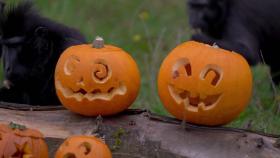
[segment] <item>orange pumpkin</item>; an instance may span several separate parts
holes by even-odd
[[[60,146],[56,153],[55,158],[112,158],[112,155],[107,145],[104,143],[99,139],[93,136],[74,136],[67,138],[65,142]]]
[[[24,126],[18,125],[12,123],[8,126],[9,125],[0,124],[0,157],[3,158],[48,158],[48,148],[43,138],[43,136],[39,131],[31,129],[26,129]]]
[[[185,120],[192,123],[206,125],[221,125],[230,122],[242,112],[250,100],[252,92],[252,76],[250,68],[246,60],[240,55],[236,53],[221,49],[216,46],[211,46],[193,41],[189,41],[178,46],[166,57],[161,66],[158,77],[158,93],[166,109],[178,119]]]
[[[55,85],[57,94],[62,104],[71,111],[87,116],[110,115],[118,113],[128,108],[133,103],[137,96],[140,85],[140,77],[138,68],[135,62],[131,56],[120,48],[110,45],[104,45],[104,40],[98,36],[92,45],[88,44],[73,46],[64,51],[57,64],[55,72]]]

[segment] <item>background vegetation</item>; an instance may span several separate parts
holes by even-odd
[[[159,114],[168,115],[161,103],[157,94],[156,80],[160,64],[166,55],[178,44],[189,39],[191,31],[188,25],[188,18],[186,13],[185,0],[91,0],[35,0],[36,6],[44,16],[48,17],[57,21],[78,29],[87,37],[88,42],[91,42],[95,36],[99,35],[105,38],[106,42],[121,47],[132,55],[136,59],[141,71],[142,81],[142,85],[140,94],[133,106],[139,108],[146,108]],[[273,89],[270,80],[269,72],[267,67],[260,65],[253,68],[254,78],[254,94],[251,102],[246,111],[241,114],[239,118],[232,122],[229,126],[253,129],[271,133],[280,133],[280,115],[275,113],[279,104],[278,88]],[[8,1],[10,2],[19,1],[19,0]]]

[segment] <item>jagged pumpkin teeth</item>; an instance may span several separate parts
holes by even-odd
[[[8,124],[10,125],[0,124],[0,157],[3,158],[47,158],[49,157],[48,152],[48,147],[43,138],[43,135],[38,131],[33,129],[29,129],[22,125],[15,124],[13,123]]]
[[[55,76],[55,85],[57,94],[62,104],[71,111],[87,116],[110,115],[120,112],[128,108],[136,98],[140,87],[140,76],[138,68],[135,62],[131,56],[120,48],[110,45],[104,45],[103,38],[97,37],[93,43],[89,45],[85,44],[81,45],[73,46],[64,51],[60,58],[56,67]]]
[[[166,57],[161,66],[158,77],[158,93],[164,105],[169,112],[179,119],[185,119],[189,122],[206,125],[221,125],[229,122],[239,115],[249,102],[252,92],[252,74],[249,66],[245,59],[237,53],[224,50],[216,46],[211,46],[196,42],[191,41],[182,44],[177,47]]]

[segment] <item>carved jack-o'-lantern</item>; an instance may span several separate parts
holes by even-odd
[[[169,112],[179,119],[198,124],[207,125],[221,125],[229,122],[239,115],[247,105],[250,99],[252,91],[252,76],[250,68],[245,59],[239,54],[221,49],[216,46],[212,46],[192,41],[181,44],[175,48],[166,58],[162,64],[158,77],[158,93],[164,105]]]
[[[122,111],[130,106],[136,98],[140,87],[140,78],[139,71],[135,62],[130,55],[119,48],[111,45],[104,45],[104,40],[98,36],[92,45],[86,45],[88,44],[73,46],[64,51],[60,58],[56,67],[55,76],[55,85],[57,94],[62,104],[71,111],[88,116],[107,115],[115,114]]]
[[[43,136],[39,131],[30,129],[26,129],[24,126],[18,125],[11,123],[9,126],[1,124],[0,127],[0,157],[3,158],[48,158],[48,149],[47,145],[43,139]]]
[[[55,158],[112,158],[112,155],[107,145],[104,143],[99,139],[93,136],[74,136],[67,138],[64,143],[60,146],[56,153]]]

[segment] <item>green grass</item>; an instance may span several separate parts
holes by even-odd
[[[280,114],[276,115],[276,110],[279,103],[278,98],[279,92],[279,87],[276,87],[276,92],[273,91],[270,79],[269,71],[268,67],[262,65],[258,65],[252,69],[254,78],[254,85],[253,96],[251,102],[247,108],[239,117],[239,118],[232,122],[229,126],[238,127],[249,128],[253,130],[257,130],[266,132],[271,133],[280,133]]]
[[[157,94],[156,79],[160,64],[165,56],[178,44],[189,39],[190,35],[190,29],[188,25],[187,20],[185,4],[185,0],[116,0],[85,0],[81,1],[73,0],[36,0],[36,5],[42,13],[44,15],[64,24],[77,28],[84,34],[90,43],[95,36],[99,35],[105,38],[106,42],[121,47],[132,55],[136,60],[140,68],[142,79],[142,84],[140,93],[133,107],[149,109],[154,112],[168,116],[161,103]],[[240,117],[230,124],[230,126],[237,127],[248,127],[254,130],[259,130],[272,133],[280,133],[280,115],[274,114],[276,104],[270,82],[267,67],[263,66],[258,66],[253,68],[254,76],[254,95],[251,102],[246,111],[241,114]],[[274,94],[277,96],[278,92]]]

